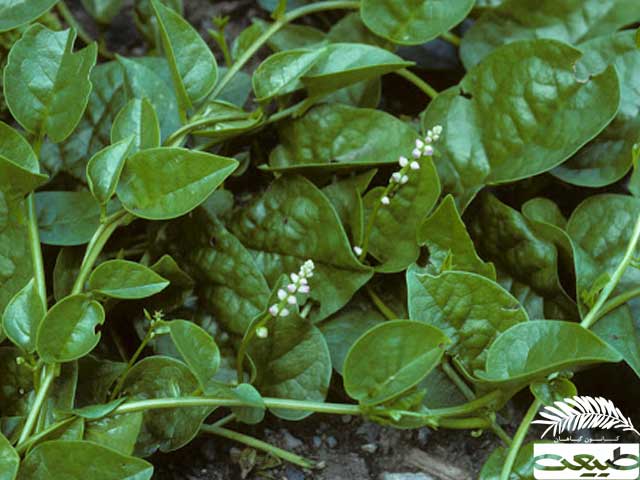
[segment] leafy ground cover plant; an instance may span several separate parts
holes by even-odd
[[[200,432],[233,439],[310,469],[314,462],[231,429],[232,422],[257,424],[270,415],[297,422],[314,413],[357,415],[405,430],[422,426],[492,432],[505,444],[492,454],[479,476],[484,479],[532,478],[527,432],[538,410],[577,393],[572,376],[595,364],[625,362],[640,376],[638,241],[640,237],[639,161],[640,51],[633,23],[640,20],[639,6],[626,0],[521,2],[331,0],[316,2],[260,2],[272,17],[257,19],[230,42],[221,17],[209,32],[214,48],[183,18],[181,2],[144,1],[135,7],[136,23],[151,47],[146,57],[118,57],[91,40],[62,1],[0,1],[0,29],[10,45],[3,72],[4,101],[10,113],[0,125],[0,449],[0,480],[150,479],[154,468],[144,457],[185,447]],[[409,58],[436,36],[458,47],[467,73],[440,93],[420,77]],[[380,108],[382,76],[396,75],[422,92],[425,109],[415,119]],[[513,437],[500,424],[498,413],[515,394],[529,388],[533,401]],[[107,24],[122,7],[121,1],[82,2],[98,23]],[[449,30],[469,18],[462,40]],[[44,14],[55,7],[67,29]],[[331,395],[351,401],[326,401],[332,384],[342,391]],[[254,70],[247,67],[256,54],[267,52]]]

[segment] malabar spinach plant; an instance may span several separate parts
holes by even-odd
[[[314,413],[359,415],[398,428],[432,427],[486,431],[505,443],[490,456],[480,475],[483,480],[531,478],[530,447],[523,442],[539,407],[576,394],[573,375],[594,364],[624,362],[640,376],[639,294],[640,182],[636,169],[640,151],[640,51],[633,25],[640,20],[638,2],[623,0],[394,1],[390,0],[261,1],[266,13],[233,39],[225,29],[228,18],[213,18],[205,37],[183,17],[181,1],[142,0],[134,6],[135,23],[148,43],[148,56],[114,55],[100,37],[95,43],[64,3],[54,0],[0,0],[4,105],[0,139],[0,480],[150,479],[154,468],[144,457],[185,447],[197,434],[211,434],[244,443],[310,469],[315,463],[234,430],[232,423],[261,423],[268,414],[296,422]],[[527,388],[534,398],[521,426],[510,436],[497,414],[515,394]],[[120,0],[82,1],[103,31],[123,6]]]

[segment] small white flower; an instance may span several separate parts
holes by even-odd
[[[437,125],[433,127],[433,131],[436,135],[440,135],[442,133],[443,129],[444,128],[440,125]]]
[[[289,315],[290,312],[289,311],[287,308],[283,308],[279,313],[279,314],[281,317],[285,317]]]
[[[268,337],[268,329],[265,327],[263,326],[256,329],[256,336],[259,338],[263,339]]]
[[[288,295],[286,291],[282,289],[279,289],[277,293],[277,296],[279,300],[284,300],[287,296]]]
[[[416,144],[416,148],[421,149],[424,147],[424,142],[421,140],[420,139],[416,139],[415,146]]]
[[[295,273],[291,273],[290,275],[291,281],[295,283],[298,282],[299,278],[299,275]]]
[[[417,159],[421,157],[422,156],[422,152],[420,149],[416,148],[414,150],[413,148],[412,154],[413,158]]]
[[[438,141],[440,137],[439,135],[435,134],[433,136],[433,140],[436,141]]]
[[[408,165],[409,161],[406,157],[402,156],[400,156],[399,159],[399,165],[404,168],[404,167]]]
[[[403,175],[401,179],[401,184],[406,184],[408,182],[409,178],[407,175]]]
[[[299,283],[301,284],[299,285],[306,285],[308,284],[308,280],[305,278],[301,278]]]
[[[399,183],[402,176],[403,175],[399,172],[394,172],[392,175],[392,181],[394,181],[397,183]]]
[[[287,302],[291,305],[295,305],[297,303],[297,299],[294,295],[288,297]]]
[[[383,196],[381,199],[381,203],[384,205],[388,205],[390,204],[390,200],[388,196]]]
[[[296,285],[292,283],[287,285],[287,290],[291,293],[295,293],[297,289],[297,287]]]
[[[359,256],[361,255],[363,251],[361,247],[358,246],[354,246],[353,249],[356,255]]]
[[[412,161],[410,165],[410,168],[413,170],[419,170],[420,168],[420,164],[416,161]]]
[[[426,144],[428,144],[432,143],[433,140],[431,135],[429,133],[425,138],[425,140],[424,138]]]
[[[274,304],[269,309],[269,313],[273,316],[277,316],[279,312],[279,310],[278,305]]]
[[[309,293],[310,289],[311,288],[307,285],[302,285],[301,287],[300,285],[299,291],[300,293],[305,294]]]
[[[433,147],[429,146],[426,146],[424,150],[424,155],[428,156],[432,156],[434,152],[434,151]]]

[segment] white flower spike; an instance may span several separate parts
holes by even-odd
[[[402,156],[400,157],[399,158],[399,164],[402,168],[406,167],[409,163],[409,161],[406,157]]]
[[[256,336],[259,338],[264,339],[268,337],[268,330],[266,327],[262,326],[263,327],[258,327],[256,330]]]
[[[420,164],[416,161],[412,161],[410,165],[410,168],[413,170],[419,170],[420,168]]]
[[[354,253],[358,256],[360,256],[361,255],[363,251],[361,247],[357,246],[355,246],[353,247]]]
[[[381,199],[381,203],[384,205],[388,205],[390,204],[390,200],[388,196],[383,196]]]

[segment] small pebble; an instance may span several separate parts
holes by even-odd
[[[423,473],[393,473],[385,472],[380,475],[379,479],[382,480],[435,480],[432,476],[427,475]]]
[[[367,453],[373,454],[374,453],[377,451],[378,447],[376,444],[372,443],[368,443],[361,446],[361,450]]]
[[[342,422],[346,424],[351,422],[352,418],[352,416],[350,415],[342,415],[341,418]]]
[[[326,440],[328,446],[333,449],[334,448],[338,445],[338,443],[337,439],[333,436],[329,436]]]
[[[314,436],[312,440],[313,447],[316,448],[316,449],[321,447],[322,443],[322,439],[318,436]]]

